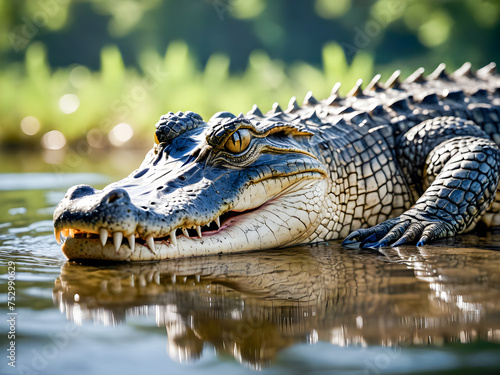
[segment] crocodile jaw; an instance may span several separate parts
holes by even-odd
[[[248,251],[290,246],[299,243],[303,243],[317,228],[322,219],[324,210],[317,208],[323,206],[327,189],[327,181],[317,175],[295,183],[282,194],[267,201],[259,207],[247,206],[252,200],[250,196],[242,197],[234,209],[243,209],[241,213],[225,221],[218,230],[204,231],[202,237],[187,237],[183,235],[177,235],[175,241],[169,240],[154,240],[154,251],[146,244],[136,242],[132,249],[128,242],[122,242],[117,251],[112,241],[107,241],[104,247],[98,238],[67,238],[62,247],[62,251],[68,259],[91,259],[121,261],[145,261]]]
[[[217,113],[206,124],[196,113],[180,113],[163,115],[156,127],[154,148],[149,152],[140,167],[127,177],[98,191],[84,184],[70,188],[53,213],[56,239],[65,238],[62,250],[69,259],[86,259],[136,261],[144,261],[275,248],[310,242],[318,237],[315,233],[328,210],[325,203],[330,180],[324,164],[314,154],[310,139],[314,134],[297,123],[252,121],[226,112]]]

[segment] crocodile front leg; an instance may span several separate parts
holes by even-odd
[[[439,117],[422,123],[408,131],[402,138],[397,151],[399,162],[411,185],[415,185],[415,190],[425,190],[424,194],[418,199],[414,206],[400,216],[386,221],[368,229],[360,229],[353,232],[344,240],[343,245],[361,241],[360,247],[369,248],[387,246],[396,246],[416,242],[418,246],[439,238],[449,237],[472,229],[493,201],[499,180],[500,151],[497,145],[473,122],[454,117]]]

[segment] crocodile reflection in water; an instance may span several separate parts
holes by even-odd
[[[500,342],[500,322],[496,318],[500,312],[500,252],[432,246],[428,248],[403,247],[391,249],[385,254],[340,249],[335,244],[321,245],[247,254],[180,259],[152,264],[122,264],[104,267],[65,263],[54,288],[54,300],[69,319],[79,323],[89,319],[108,325],[124,322],[129,315],[156,314],[156,324],[167,328],[169,356],[181,361],[193,360],[200,357],[206,343],[212,345],[218,353],[231,355],[241,362],[260,368],[270,364],[279,351],[296,343],[324,341],[339,345],[382,345],[435,344],[481,340]]]

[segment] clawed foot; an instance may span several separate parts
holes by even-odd
[[[343,245],[358,243],[360,248],[376,248],[388,246],[394,247],[402,245],[411,244],[416,242],[416,246],[421,246],[432,240],[444,237],[449,236],[453,229],[448,223],[423,217],[421,214],[419,218],[406,215],[402,215],[399,217],[390,219],[375,226],[370,228],[356,230],[346,237],[342,244]]]

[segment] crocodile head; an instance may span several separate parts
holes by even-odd
[[[156,125],[155,144],[139,168],[129,176],[100,190],[84,185],[71,187],[54,212],[55,237],[63,240],[62,250],[69,259],[90,259],[140,261],[236,252],[289,246],[294,244],[311,242],[323,217],[322,203],[326,199],[328,182],[325,167],[314,155],[309,139],[314,135],[302,125],[272,120],[259,121],[225,112],[214,115],[207,123],[196,113],[165,114]]]

